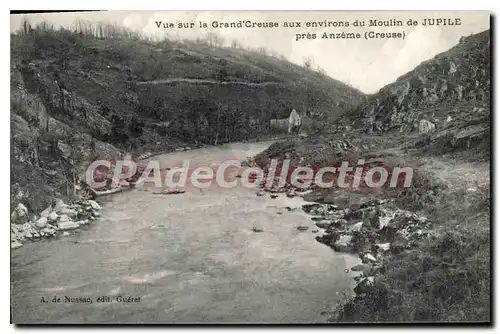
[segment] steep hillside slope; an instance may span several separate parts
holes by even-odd
[[[12,36],[12,64],[28,84],[28,91],[41,96],[49,109],[57,109],[56,113],[70,125],[80,127],[97,138],[109,142],[140,147],[152,142],[164,142],[166,137],[212,144],[223,141],[239,140],[255,134],[255,129],[249,128],[249,119],[265,128],[271,118],[287,117],[292,108],[326,114],[337,115],[359,103],[365,97],[361,92],[328,77],[276,58],[245,50],[228,48],[216,48],[192,42],[170,42],[152,43],[136,39],[99,39],[92,36],[83,36],[67,31],[34,31],[28,35],[20,34]],[[65,106],[55,106],[62,98],[67,100]]]
[[[369,134],[376,134],[395,132],[406,134],[422,132],[433,132],[419,145],[426,146],[433,143],[441,147],[448,145],[455,148],[471,147],[474,143],[479,144],[489,142],[490,114],[490,31],[488,30],[477,34],[462,38],[457,46],[422,63],[413,70],[399,78],[394,82],[384,87],[377,93],[369,97],[367,102],[360,105],[352,111],[345,113],[341,120],[341,127],[352,126]]]
[[[169,151],[181,145],[215,144],[252,138],[267,133],[270,118],[287,117],[292,108],[333,118],[363,100],[364,94],[324,75],[265,54],[236,48],[223,48],[195,42],[147,41],[126,33],[112,38],[98,38],[94,35],[79,33],[63,29],[57,31],[43,25],[11,35],[11,116],[12,206],[23,200],[34,211],[44,209],[49,198],[71,196],[77,176],[93,160],[99,157],[115,157],[125,151],[138,153]]]

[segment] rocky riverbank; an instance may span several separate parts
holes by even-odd
[[[14,249],[21,247],[24,242],[53,237],[57,235],[64,235],[68,233],[67,231],[76,229],[89,224],[100,216],[99,212],[101,207],[96,201],[83,199],[77,200],[69,204],[64,203],[61,199],[57,199],[54,204],[48,207],[38,215],[34,216],[30,215],[25,205],[20,202],[11,215],[11,248]]]
[[[364,294],[369,289],[377,284],[377,280],[383,272],[383,263],[388,260],[390,255],[407,251],[416,246],[418,240],[433,237],[430,231],[431,223],[427,217],[410,211],[397,208],[391,200],[371,199],[360,205],[342,208],[336,205],[315,203],[303,205],[303,210],[310,215],[312,220],[316,222],[316,226],[324,231],[322,235],[315,237],[318,241],[331,247],[336,251],[343,252],[358,253],[363,264],[345,270],[360,271],[360,275],[355,277],[357,284],[353,291],[358,295]]]

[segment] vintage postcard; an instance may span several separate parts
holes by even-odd
[[[491,322],[490,222],[491,102],[491,13],[482,11],[91,11],[83,12],[12,13],[10,19],[10,141],[11,182],[10,223],[11,321],[15,324],[289,324]]]

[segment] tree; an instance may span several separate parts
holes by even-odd
[[[26,35],[33,30],[30,23],[27,18],[23,18],[22,25],[24,34]]]
[[[304,68],[309,69],[311,69],[313,64],[313,60],[311,56],[304,58],[303,63]]]
[[[227,106],[220,103],[216,103],[216,114],[217,112],[216,121],[216,133],[214,141],[214,145],[218,144],[220,132],[221,118],[222,114],[227,114],[228,111]],[[219,60],[217,76],[218,84],[219,88],[222,88],[223,82],[227,80],[228,75],[227,66],[227,60],[223,59]],[[221,96],[224,94],[216,94]]]
[[[325,69],[321,67],[318,65],[317,68],[317,72],[322,75],[326,76],[327,75]]]
[[[211,47],[221,47],[224,43],[224,38],[217,33],[218,32],[211,31],[206,34],[205,38],[207,42],[207,44]]]
[[[236,49],[240,47],[240,46],[237,40],[233,39],[231,42],[231,48]]]

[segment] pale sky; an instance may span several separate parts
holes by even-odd
[[[190,12],[170,11],[108,11],[102,12],[30,14],[29,15],[11,15],[11,31],[17,30],[21,24],[22,18],[26,16],[32,24],[47,21],[57,26],[69,26],[78,19],[95,22],[103,21],[123,25],[146,34],[162,36],[167,33],[171,36],[195,38],[213,30],[225,38],[227,46],[235,38],[241,45],[252,47],[264,47],[285,56],[294,63],[302,64],[305,57],[311,57],[316,65],[322,67],[329,76],[349,84],[366,93],[374,93],[384,86],[416,67],[420,63],[457,44],[461,36],[466,36],[489,29],[490,25],[489,13],[485,11],[467,12],[446,12],[362,11],[240,11]],[[363,36],[365,31],[384,32],[405,32],[405,39],[343,39],[320,39],[323,33],[343,32],[359,32]],[[281,28],[210,28],[212,21],[237,22],[241,20],[248,20],[256,22],[278,22]],[[460,19],[461,25],[449,26],[422,26],[423,18],[439,18]],[[326,21],[349,21],[350,27],[306,28],[306,22],[323,22]],[[157,29],[156,21],[179,23],[196,22],[194,29]],[[369,19],[388,20],[403,20],[404,26],[380,27],[369,27]],[[316,39],[296,41],[296,33],[316,33]],[[298,22],[302,23],[301,28],[283,28],[284,22]],[[353,20],[366,21],[366,27],[353,27]],[[419,22],[418,26],[407,26],[406,22],[411,18]],[[200,29],[198,24],[201,20],[209,25],[209,29]]]

